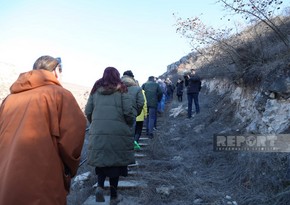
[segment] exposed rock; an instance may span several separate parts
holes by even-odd
[[[193,203],[196,204],[200,204],[204,201],[202,199],[198,198],[194,200]]]
[[[237,103],[238,107],[235,113],[235,116],[248,124],[246,128],[247,132],[264,133],[279,133],[286,129],[290,126],[290,105],[289,107],[290,102],[289,98],[285,99],[281,98],[276,99],[273,92],[269,94],[268,98],[263,94],[268,94],[267,92],[262,93],[258,90],[251,90],[232,84],[225,79],[219,80],[213,79],[215,80],[208,80],[203,84],[208,88],[209,92],[216,92],[222,96],[226,94],[230,96],[232,103]],[[279,92],[281,96],[282,91],[280,88]],[[276,90],[277,94],[278,92],[277,88]]]
[[[173,186],[160,186],[162,187],[157,187],[156,190],[157,193],[162,195],[165,196],[169,196],[171,192],[175,187]]]
[[[276,98],[271,96],[274,93],[280,97],[285,98],[283,99],[288,99],[290,96],[290,77],[288,76],[278,76],[276,80],[272,82],[268,89],[271,92],[270,97],[272,98]]]

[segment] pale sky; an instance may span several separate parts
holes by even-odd
[[[91,87],[97,79],[101,78],[104,69],[109,66],[116,67],[122,75],[125,70],[132,70],[137,80],[141,83],[145,82],[150,75],[158,76],[166,72],[167,66],[191,52],[191,48],[186,39],[182,38],[175,31],[175,20],[172,14],[176,12],[179,17],[184,18],[198,16],[202,13],[205,23],[216,25],[222,24],[219,19],[223,11],[221,5],[215,4],[215,0],[140,0],[45,0],[0,0],[0,61],[13,64],[25,71],[31,70],[33,64],[37,58],[43,55],[50,55],[54,57],[61,57],[63,62],[63,81]]]

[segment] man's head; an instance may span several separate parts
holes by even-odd
[[[130,77],[134,78],[134,76],[131,70],[128,70],[124,72],[123,75],[126,75]]]
[[[62,73],[61,58],[54,58],[50,56],[46,55],[47,56],[42,56],[38,58],[35,62],[33,66],[33,70],[37,70],[41,69],[49,71],[54,72],[55,75],[58,79],[60,76],[61,71]]]
[[[196,73],[194,69],[190,69],[190,74],[193,75]]]
[[[150,76],[148,79],[148,81],[150,81],[154,82],[155,81],[155,77],[154,76]]]

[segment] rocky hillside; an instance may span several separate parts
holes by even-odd
[[[241,121],[240,125],[246,132],[255,133],[280,133],[289,130],[290,122],[290,108],[289,104],[290,96],[290,47],[285,46],[282,41],[276,38],[274,32],[270,31],[268,27],[260,23],[248,28],[234,38],[228,39],[226,44],[231,45],[234,51],[223,47],[218,44],[200,51],[200,53],[193,52],[183,57],[178,61],[168,66],[167,72],[160,77],[170,77],[175,83],[178,76],[182,78],[184,73],[188,72],[191,69],[195,69],[203,80],[203,87],[210,93],[216,93],[221,96],[229,98],[231,104],[235,105],[235,113],[234,117]],[[290,17],[281,19],[282,22],[279,28],[286,34],[290,34]]]
[[[201,112],[190,120],[186,119],[186,102],[180,103],[174,101],[168,105],[168,110],[184,109],[175,117],[166,112],[165,123],[153,145],[152,156],[152,161],[149,169],[153,172],[151,193],[143,194],[147,196],[147,204],[211,204],[222,205],[227,204],[252,205],[289,205],[289,198],[290,164],[289,153],[278,152],[270,153],[240,151],[226,152],[213,152],[214,143],[213,136],[222,133],[242,135],[253,134],[267,134],[290,133],[290,49],[277,39],[274,34],[262,25],[258,24],[248,29],[233,39],[226,41],[235,49],[234,53],[221,47],[217,44],[203,50],[198,53],[191,53],[183,57],[178,61],[168,66],[168,71],[159,77],[163,78],[170,77],[174,83],[192,68],[196,70],[198,75],[204,80],[200,96]],[[165,199],[157,195],[152,189],[161,185],[175,187]],[[286,34],[290,34],[290,25],[289,18],[285,18],[280,28]],[[157,170],[163,170],[160,174],[152,168],[152,164],[157,165]],[[284,145],[289,147],[289,142]]]

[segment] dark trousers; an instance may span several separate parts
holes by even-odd
[[[177,95],[178,101],[181,102],[182,102],[183,96],[181,95]]]
[[[135,132],[134,140],[138,142],[139,142],[139,139],[141,135],[143,126],[143,121],[136,121]]]
[[[192,114],[192,102],[194,101],[196,112],[197,113],[201,112],[200,111],[198,99],[198,94],[200,93],[189,93],[187,94],[188,104],[188,118],[191,118]]]
[[[148,116],[146,120],[146,131],[148,135],[153,134],[153,129],[155,124],[156,126],[157,116],[157,108],[149,107],[148,110],[149,115]]]
[[[119,179],[119,177],[111,177],[109,178],[110,188],[110,196],[112,197],[116,197],[117,195],[117,191]],[[98,186],[102,188],[104,188],[104,186],[106,175],[100,174],[98,174]]]

